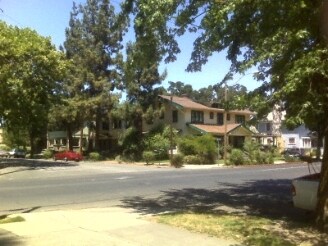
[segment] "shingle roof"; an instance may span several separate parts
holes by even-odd
[[[215,135],[224,135],[225,131],[225,126],[223,125],[214,125],[196,124],[190,124],[189,126],[200,131],[205,133],[209,133]],[[227,124],[227,132],[228,134],[234,130],[240,127],[242,127],[250,132],[252,132],[252,131],[240,124]]]
[[[225,110],[224,109],[209,107],[193,101],[190,98],[186,97],[182,97],[172,96],[172,103],[180,106],[184,108],[194,109],[199,110],[208,110],[218,112],[222,112]],[[255,115],[256,113],[249,110],[231,110],[230,113],[234,113],[245,114]],[[171,100],[171,96],[161,95],[159,96],[164,99],[169,101]]]
[[[219,110],[217,109],[208,107],[199,103],[197,103],[186,97],[182,97],[172,96],[172,101],[173,103],[183,107],[186,108],[202,110]],[[169,96],[161,95],[160,97],[169,101],[171,100],[171,96]]]

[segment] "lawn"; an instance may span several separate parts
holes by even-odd
[[[232,239],[244,245],[261,246],[275,246],[310,245],[327,245],[327,236],[319,233],[308,225],[300,224],[296,224],[291,222],[271,220],[270,219],[253,216],[216,213],[204,213],[183,212],[179,213],[175,213],[159,215],[155,216],[155,220],[158,222],[186,229],[194,232],[203,233],[216,237],[226,239]]]

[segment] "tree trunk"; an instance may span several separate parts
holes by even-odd
[[[316,222],[320,230],[325,232],[328,233],[328,141],[325,141],[324,146],[324,154],[323,156],[321,172],[320,181],[318,192],[318,201],[316,211]],[[328,140],[328,127],[327,127],[324,135],[326,140]]]
[[[324,133],[324,150],[322,164],[318,194],[318,201],[316,209],[316,223],[319,229],[324,232],[328,233],[328,125],[326,121],[326,127]],[[328,0],[322,0],[321,10],[320,27],[321,42],[328,47]],[[326,60],[323,62],[327,62]]]
[[[73,149],[73,139],[71,125],[72,124],[68,123],[67,128],[67,133],[68,147],[67,145],[68,149],[68,150],[72,151]]]
[[[83,154],[83,133],[84,135],[83,131],[83,127],[82,125],[80,132],[79,146],[79,150],[80,154]]]
[[[100,130],[101,124],[101,113],[100,106],[97,110],[96,115],[95,132],[95,149],[96,151],[100,151],[100,132],[101,128]]]

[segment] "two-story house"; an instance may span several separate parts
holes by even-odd
[[[264,145],[272,145],[277,146],[280,151],[287,149],[298,149],[302,154],[308,151],[314,146],[315,138],[313,138],[313,135],[310,130],[305,127],[305,125],[301,125],[293,130],[290,130],[285,127],[283,123],[285,119],[285,111],[280,110],[279,106],[275,105],[272,111],[268,114],[266,118],[259,121],[257,128],[261,136],[261,143]]]
[[[193,101],[187,97],[167,96],[162,95],[160,98],[161,106],[164,107],[164,112],[161,118],[150,124],[143,122],[143,127],[144,131],[150,130],[154,125],[162,123],[169,124],[182,135],[186,135],[190,134],[195,135],[209,133],[216,137],[223,143],[224,134],[226,133],[228,137],[230,146],[240,147],[242,146],[246,138],[252,138],[256,134],[244,125],[256,114],[248,110],[232,110],[227,113],[227,120],[225,128],[224,115],[224,109],[206,106]]]

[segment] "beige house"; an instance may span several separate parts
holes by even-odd
[[[209,107],[195,102],[187,97],[167,96],[160,96],[160,106],[164,107],[164,112],[161,118],[150,124],[143,122],[143,127],[144,131],[148,131],[156,125],[163,123],[172,125],[173,128],[178,130],[181,135],[186,135],[190,134],[195,135],[208,133],[213,135],[223,142],[223,138],[226,132],[229,138],[229,144],[236,147],[241,147],[246,138],[251,138],[256,135],[256,134],[244,125],[256,114],[248,110],[234,110],[227,112],[227,124],[225,128],[224,115],[224,109]]]

